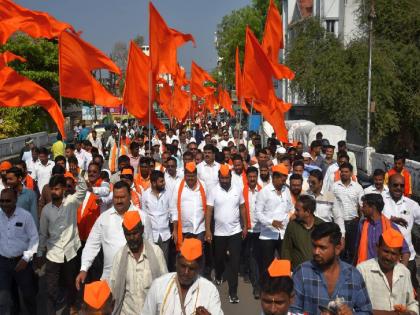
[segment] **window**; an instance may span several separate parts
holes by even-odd
[[[336,20],[326,20],[326,29],[328,32],[335,33],[335,28]]]

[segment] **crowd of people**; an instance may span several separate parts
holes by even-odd
[[[222,314],[221,300],[227,299],[234,304],[239,303],[238,278],[249,284],[253,297],[261,302],[262,315],[300,314],[418,314],[416,253],[411,234],[414,224],[420,224],[420,206],[411,197],[411,179],[403,156],[397,155],[391,170],[374,169],[372,186],[364,188],[358,182],[355,155],[347,150],[345,140],[333,145],[320,134],[307,148],[302,142],[280,143],[274,136],[263,140],[258,133],[231,127],[227,121],[198,120],[194,123],[178,124],[166,132],[149,130],[136,122],[122,123],[101,135],[93,128],[75,126],[75,141],[65,143],[59,134],[51,149],[36,147],[32,139],[27,139],[18,160],[0,162],[0,314],[37,313],[37,304],[45,303],[47,314],[195,314],[199,315]],[[226,280],[229,296],[220,296],[218,288]],[[40,287],[45,287],[45,295],[40,294]]]

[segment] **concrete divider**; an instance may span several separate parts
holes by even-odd
[[[41,132],[17,137],[5,139],[0,140],[0,159],[7,159],[14,158],[19,155],[21,150],[25,144],[25,140],[29,137],[33,139],[35,144],[37,147],[50,146],[56,139],[57,133],[53,133],[49,134],[46,132]]]

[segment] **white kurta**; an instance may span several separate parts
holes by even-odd
[[[177,273],[170,273],[160,277],[153,282],[145,301],[141,315],[148,315],[165,314],[169,315],[178,314],[182,314],[179,294],[175,279]],[[214,284],[202,277],[199,277],[188,290],[184,303],[186,314],[195,314],[197,307],[201,306],[207,309],[208,312],[213,315],[222,315],[223,313],[221,306],[220,297],[217,289]]]

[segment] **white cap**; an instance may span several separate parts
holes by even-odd
[[[196,139],[193,137],[192,136],[189,140],[189,143],[193,143],[191,142],[196,143]]]
[[[303,152],[302,155],[302,157],[307,158],[312,158],[310,153],[308,152]]]
[[[276,153],[279,154],[285,154],[287,152],[285,148],[280,146],[277,146]]]
[[[160,146],[160,144],[159,140],[155,139],[152,139],[152,146],[158,146],[156,145]]]

